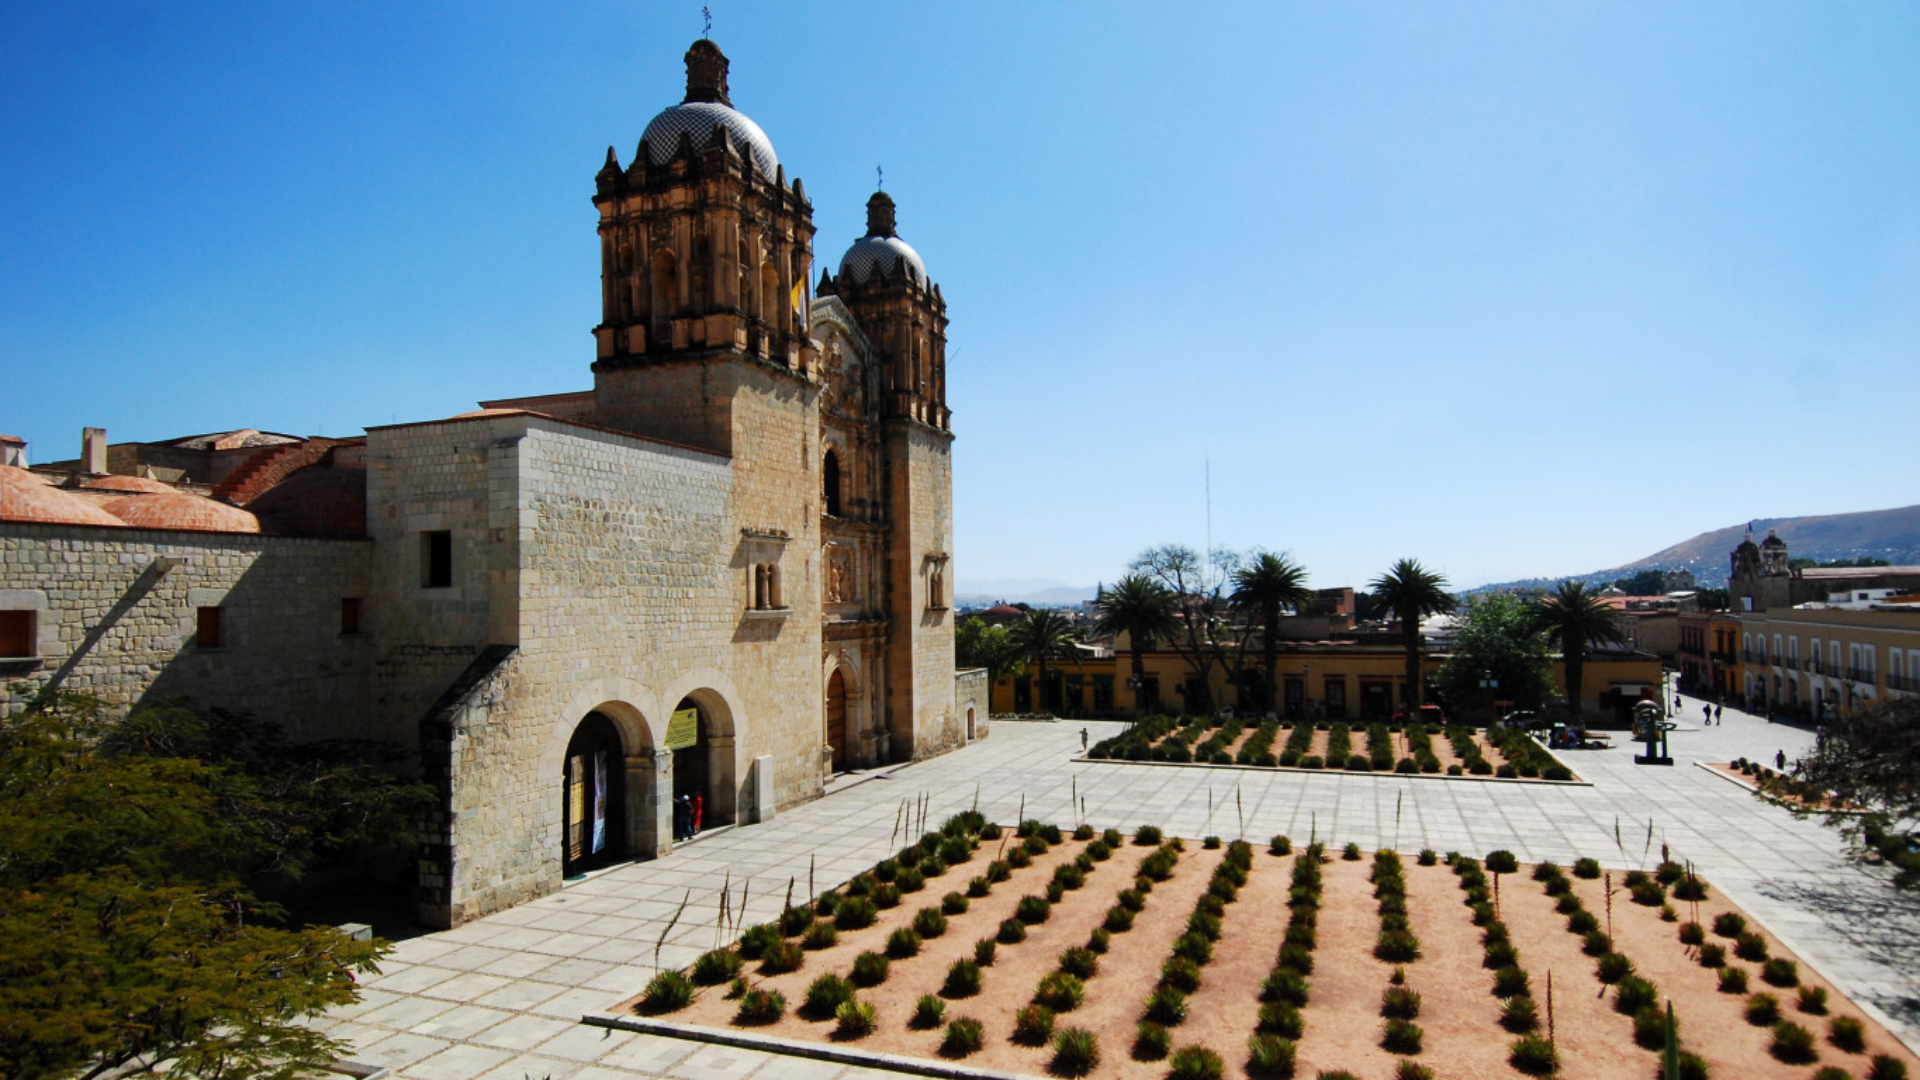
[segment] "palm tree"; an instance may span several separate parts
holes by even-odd
[[[1393,611],[1400,622],[1405,636],[1405,682],[1410,713],[1424,703],[1422,684],[1420,621],[1424,615],[1452,612],[1456,606],[1453,598],[1445,590],[1447,581],[1444,576],[1427,570],[1412,558],[1403,558],[1370,584],[1378,601]]]
[[[1265,681],[1264,704],[1267,711],[1274,711],[1280,611],[1284,608],[1297,609],[1313,597],[1313,592],[1306,587],[1307,571],[1283,554],[1260,552],[1248,563],[1235,571],[1232,577],[1234,590],[1228,599],[1233,609],[1244,617],[1258,617],[1261,623]]]
[[[1541,603],[1538,615],[1542,627],[1547,631],[1550,641],[1560,647],[1564,664],[1569,716],[1577,720],[1581,714],[1583,666],[1586,648],[1591,644],[1620,643],[1624,640],[1619,614],[1588,591],[1584,582],[1567,580],[1560,583],[1555,593]]]
[[[1040,691],[1040,706],[1045,709],[1049,683],[1049,660],[1065,653],[1076,639],[1070,622],[1060,612],[1050,609],[1038,609],[1030,611],[1009,629],[1016,656],[1031,661],[1037,666]]]
[[[1143,712],[1142,698],[1145,690],[1145,670],[1143,656],[1147,643],[1156,638],[1165,640],[1177,632],[1171,593],[1147,575],[1135,573],[1122,578],[1110,589],[1104,589],[1094,602],[1096,618],[1093,626],[1097,634],[1118,636],[1121,632],[1128,634],[1135,712]]]

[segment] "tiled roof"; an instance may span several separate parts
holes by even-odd
[[[163,494],[131,494],[108,500],[103,505],[107,512],[129,525],[148,528],[239,533],[258,533],[262,531],[258,519],[247,511],[204,497],[176,491]]]
[[[0,521],[95,525],[118,527],[124,525],[121,520],[82,499],[50,485],[42,478],[16,467],[0,467]]]

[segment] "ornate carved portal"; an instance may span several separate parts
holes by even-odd
[[[842,672],[836,669],[830,677],[827,690],[825,739],[831,751],[831,767],[833,772],[843,772],[847,767],[848,762],[847,749],[847,695],[845,682]]]

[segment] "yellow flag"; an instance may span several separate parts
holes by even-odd
[[[792,310],[796,313],[801,313],[804,289],[804,281],[796,281],[791,291],[791,300]]]

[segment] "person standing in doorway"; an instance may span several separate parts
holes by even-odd
[[[675,842],[687,840],[691,830],[691,801],[686,795],[680,795],[673,800],[674,837]]]
[[[691,809],[691,826],[690,837],[701,831],[704,801],[703,794],[696,793],[692,796]]]

